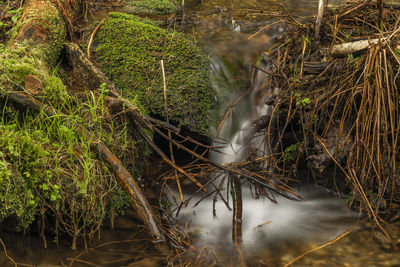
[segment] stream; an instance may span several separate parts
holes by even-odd
[[[274,94],[274,88],[268,88],[266,95],[260,95],[260,91],[265,89],[265,74],[252,68],[259,60],[260,54],[272,46],[275,39],[286,30],[271,16],[281,10],[281,1],[269,0],[185,0],[185,22],[175,28],[191,35],[209,51],[214,75],[213,80],[215,92],[218,97],[218,107],[215,116],[221,118],[229,105],[250,87],[251,92],[234,108],[222,127],[218,137],[225,142],[220,149],[223,153],[211,152],[210,159],[220,165],[242,161],[254,149],[259,157],[269,153],[261,133],[246,131],[253,120],[271,113],[273,107],[264,103],[269,94]],[[356,220],[360,214],[347,209],[334,193],[316,185],[304,183],[294,186],[296,193],[307,201],[291,200],[275,194],[276,203],[262,197],[255,197],[247,181],[242,185],[243,206],[242,229],[243,236],[242,253],[248,266],[281,266],[305,252],[329,242],[349,230],[353,231],[335,244],[316,251],[297,262],[294,266],[400,266],[400,253],[393,251],[389,243],[370,222]],[[84,250],[85,244],[80,244],[80,250],[72,251],[67,242],[61,241],[58,247],[48,239],[48,249],[43,249],[43,240],[34,235],[7,234],[1,238],[7,246],[8,255],[23,266],[68,266],[73,262],[73,266],[163,266],[163,259],[145,238],[144,229],[137,226],[139,222],[129,210],[126,215],[117,218],[114,230],[105,228],[99,237],[87,242],[88,250]],[[195,196],[187,207],[181,209],[176,221],[192,235],[197,255],[207,258],[204,263],[217,266],[238,266],[238,260],[234,255],[235,248],[232,241],[232,212],[222,200],[218,199],[215,205],[216,214],[213,216],[213,196],[205,199],[195,206],[202,196]],[[318,0],[284,0],[283,4],[290,14],[303,16],[316,14]],[[227,196],[228,206],[232,207],[228,174],[215,172],[216,182],[224,187],[220,195]],[[15,266],[1,254],[0,266]],[[388,227],[390,234],[400,239],[398,228]],[[393,222],[399,226],[399,218],[393,218]],[[210,129],[214,134],[217,129]],[[252,143],[246,142],[251,137]]]

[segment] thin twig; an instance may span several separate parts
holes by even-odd
[[[13,262],[14,266],[16,267],[18,266],[16,262],[8,255],[6,247],[2,239],[0,237],[0,242],[3,247],[4,253],[7,258],[12,262]]]
[[[92,33],[89,40],[87,50],[87,57],[90,59],[91,54],[90,53],[91,46],[95,35],[101,26],[107,18],[108,17],[104,18],[101,21],[96,27]]]
[[[163,59],[161,59],[161,65],[163,81],[164,104],[164,108],[166,116],[166,121],[168,125],[169,123],[169,114],[168,109],[167,90],[166,78],[165,74],[164,63]],[[175,176],[178,189],[180,195],[181,203],[183,203],[184,202],[183,197],[181,186],[178,175],[176,169],[174,169]],[[175,165],[175,160],[173,152],[173,149],[171,141],[169,141],[169,147],[171,160]],[[172,139],[171,135],[171,131],[169,129],[167,130],[168,136],[170,140]]]
[[[290,261],[286,264],[285,263],[284,267],[287,267],[291,265],[300,259],[311,253],[337,242],[341,239],[349,234],[352,230],[349,230],[339,236],[333,240],[326,243],[320,246],[310,250],[295,258]]]

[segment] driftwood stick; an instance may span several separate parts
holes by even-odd
[[[108,164],[112,166],[120,184],[129,195],[134,208],[145,225],[152,238],[153,242],[162,242],[166,241],[163,233],[161,229],[160,223],[152,208],[143,194],[139,186],[129,172],[123,165],[121,161],[117,158],[101,140],[96,137],[92,137],[92,149],[98,149],[98,151]],[[78,127],[78,130],[81,130],[83,134],[86,138],[91,138],[89,133],[86,129],[82,127]]]
[[[334,55],[345,55],[360,51],[366,49],[371,45],[374,44],[378,44],[380,40],[384,42],[384,39],[373,39],[369,40],[364,40],[346,43],[345,43],[338,45],[334,45],[331,50],[331,54]]]
[[[324,10],[325,0],[319,0],[318,9],[318,14],[316,19],[315,32],[315,38],[318,42],[320,39],[320,30],[323,16]]]
[[[77,125],[77,131],[81,133],[85,138],[86,140],[91,141],[91,149],[95,152],[99,153],[104,160],[112,167],[120,184],[129,195],[134,208],[145,225],[154,242],[161,242],[166,240],[161,229],[160,223],[152,208],[138,186],[134,179],[122,163],[109,149],[100,139],[92,135],[88,130],[81,126]],[[37,111],[44,111],[46,115],[51,116],[57,115],[51,108],[43,104],[34,98],[30,94],[23,92],[10,92],[6,94],[10,100],[26,107],[27,108]]]

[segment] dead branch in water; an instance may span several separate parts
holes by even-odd
[[[8,259],[13,263],[15,267],[16,267],[19,265],[8,255],[6,247],[2,239],[0,237],[0,244],[1,244],[3,248],[4,254],[6,257]]]
[[[243,211],[242,198],[242,185],[239,176],[235,175],[233,177],[234,199],[233,221],[232,236],[233,241],[235,245],[235,246],[239,247],[242,242],[242,215]]]

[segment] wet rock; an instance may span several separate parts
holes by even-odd
[[[346,139],[346,135],[343,131],[340,135],[338,128],[335,128],[335,131],[331,131],[327,133],[327,138],[323,141],[326,147],[326,148],[322,146],[319,142],[316,142],[314,146],[315,152],[314,154],[307,157],[307,160],[310,166],[319,173],[323,173],[324,170],[333,162],[332,157],[333,157],[339,162],[343,161],[346,157],[352,148],[352,144],[350,139]]]

